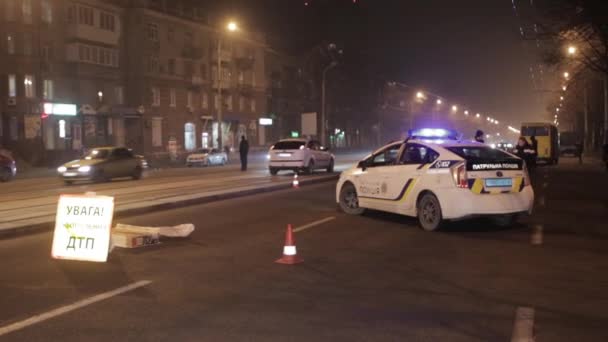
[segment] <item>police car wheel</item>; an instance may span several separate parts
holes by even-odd
[[[441,226],[443,222],[441,209],[440,204],[437,197],[430,193],[426,193],[420,200],[418,204],[418,217],[419,223],[422,229],[426,231],[433,231],[438,230]]]
[[[341,210],[346,213],[352,215],[360,215],[364,213],[365,209],[360,207],[359,206],[358,196],[355,188],[352,184],[348,183],[342,186],[340,191],[339,204]]]
[[[276,168],[271,168],[273,167],[269,168],[269,171],[271,175],[277,175],[279,170]]]

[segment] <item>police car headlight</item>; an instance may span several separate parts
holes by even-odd
[[[62,167],[58,167],[57,171],[60,173],[66,172],[67,170],[68,169],[64,166],[60,166]]]
[[[267,160],[270,160],[271,159],[271,155],[269,154],[267,154],[266,157]]]
[[[91,171],[91,167],[89,166],[83,166],[78,168],[78,172],[85,173],[87,173]]]

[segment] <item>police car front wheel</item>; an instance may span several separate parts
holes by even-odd
[[[357,192],[353,184],[349,183],[345,183],[342,187],[340,191],[339,203],[340,209],[344,212],[348,214],[355,215],[360,215],[364,213],[365,209],[360,207],[359,208],[359,204]]]
[[[419,223],[422,229],[426,231],[433,231],[437,230],[441,227],[443,222],[442,213],[439,201],[434,195],[430,193],[425,193],[418,203],[418,217]]]

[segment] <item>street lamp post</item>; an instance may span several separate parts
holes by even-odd
[[[324,68],[322,73],[321,98],[322,96],[321,103],[321,144],[326,147],[326,129],[327,131],[326,122],[326,73],[331,69],[337,66],[337,62],[333,61],[329,65]]]
[[[217,76],[218,98],[218,107],[217,111],[218,129],[218,149],[222,152],[223,144],[223,134],[222,130],[223,114],[222,88],[222,80],[221,57],[222,31],[218,32],[217,55]],[[235,22],[229,22],[226,27],[228,31],[233,32],[239,28]]]

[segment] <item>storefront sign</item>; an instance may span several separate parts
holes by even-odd
[[[273,119],[269,118],[260,118],[259,121],[259,125],[265,126],[269,126],[273,124]]]
[[[106,262],[110,245],[111,227],[114,208],[114,198],[107,196],[85,195],[61,195],[58,203],[52,249],[52,257],[58,259],[66,259],[99,262]]]
[[[300,134],[299,136],[299,132],[295,131],[291,131],[291,138],[299,138]]]
[[[43,108],[44,106],[44,115],[59,115],[72,116],[76,116],[78,111],[76,105],[72,104],[50,103],[44,103]]]

